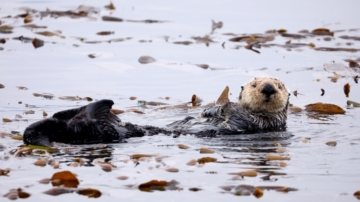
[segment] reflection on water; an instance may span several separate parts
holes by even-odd
[[[318,201],[344,201],[357,200],[352,194],[359,189],[359,163],[360,141],[359,108],[347,108],[346,103],[360,102],[359,86],[356,79],[359,74],[359,15],[357,2],[295,2],[279,1],[261,5],[255,1],[236,3],[231,1],[213,2],[171,2],[157,0],[151,1],[113,2],[114,10],[106,3],[99,1],[87,1],[85,6],[76,1],[20,1],[2,2],[0,9],[0,114],[6,121],[0,124],[0,177],[0,196],[30,194],[29,200],[85,200],[86,196],[71,194],[76,190],[62,189],[63,195],[53,196],[42,193],[52,188],[52,184],[40,184],[39,179],[50,178],[56,172],[68,170],[76,174],[80,182],[79,189],[90,187],[101,191],[103,200],[170,200],[177,201],[205,199],[212,201],[224,200],[233,202],[243,195],[248,200],[285,201],[307,200]],[[226,85],[230,87],[230,100],[236,100],[241,86],[255,76],[274,76],[283,81],[292,94],[290,101],[293,105],[301,108],[310,103],[320,102],[336,104],[346,110],[345,115],[322,115],[304,112],[289,112],[286,132],[277,133],[199,138],[189,135],[182,135],[177,137],[162,135],[128,139],[125,144],[97,145],[72,145],[56,144],[58,151],[46,151],[36,148],[20,148],[21,142],[13,134],[22,134],[26,126],[58,111],[85,105],[93,100],[112,99],[122,121],[145,125],[163,126],[188,116],[196,116],[203,107],[189,108],[185,103],[190,102],[193,93],[202,98],[202,106],[215,101]],[[160,183],[145,187],[154,193],[140,192],[138,186],[157,179]],[[350,87],[348,98],[345,94],[344,87],[348,82]],[[211,149],[213,153],[200,153],[200,148]],[[205,157],[211,157],[213,162],[198,161]],[[336,146],[325,143],[335,140]],[[168,105],[156,106],[156,102]]]

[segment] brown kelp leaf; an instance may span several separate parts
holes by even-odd
[[[256,50],[252,48],[260,43],[258,42],[250,44],[249,44],[245,46],[245,49],[251,50],[259,54],[261,53],[257,50]]]
[[[93,59],[101,56],[99,55],[94,53],[92,54],[88,54],[88,57]]]
[[[90,102],[93,101],[93,98],[89,97],[84,97],[83,100],[86,100]]]
[[[58,98],[62,100],[77,101],[82,99],[78,96],[62,96]]]
[[[23,86],[18,86],[16,87],[20,90],[28,90],[28,88]]]
[[[216,104],[222,105],[231,101],[229,99],[228,97],[229,93],[229,88],[227,85],[219,97],[216,102]]]
[[[193,159],[189,161],[186,165],[191,166],[193,166],[197,164],[197,160],[195,159]]]
[[[145,113],[137,109],[133,108],[129,109],[127,109],[126,112],[132,112],[140,114],[145,114]]]
[[[102,31],[95,34],[100,35],[110,35],[115,33],[112,31]]]
[[[0,38],[0,42],[1,44],[5,44],[6,43],[6,39],[4,38]]]
[[[212,150],[207,148],[200,148],[200,153],[207,154],[215,153],[216,152]]]
[[[356,191],[353,195],[356,197],[358,198],[356,199],[360,199],[360,190]]]
[[[110,111],[116,115],[118,115],[124,113],[124,110],[114,109],[110,109],[112,110]]]
[[[53,188],[48,190],[42,193],[54,196],[57,196],[62,194],[71,193],[75,191],[73,190],[68,188],[62,187],[55,187]]]
[[[35,24],[28,24],[21,26],[29,29],[45,29],[48,27],[46,26],[39,26]]]
[[[189,188],[189,191],[198,192],[196,191],[201,191],[203,189],[199,188],[193,187],[195,188]]]
[[[54,174],[51,179],[53,187],[54,186],[59,186],[64,185],[64,187],[77,188],[77,187],[79,184],[79,182],[75,175],[69,171],[62,171]]]
[[[329,146],[332,146],[333,147],[337,145],[337,142],[335,141],[331,141],[324,143]]]
[[[102,163],[100,164],[99,164],[103,171],[107,172],[111,172],[113,167],[111,167],[113,166],[107,163]]]
[[[216,158],[210,157],[204,157],[199,159],[196,161],[200,164],[203,164],[211,162],[215,162],[218,160]]]
[[[18,140],[22,141],[23,140],[23,136],[21,135],[13,135],[12,134],[11,139]]]
[[[28,110],[23,113],[25,114],[35,114],[35,111],[31,110]]]
[[[113,3],[110,1],[110,4],[105,6],[105,8],[111,10],[115,10],[116,9]]]
[[[299,94],[297,88],[294,92],[293,90],[293,94],[296,98],[298,94]]]
[[[152,157],[155,155],[143,154],[134,154],[129,156],[131,157],[129,158],[134,159],[138,159],[144,157]]]
[[[170,167],[168,168],[166,168],[165,171],[170,172],[179,172],[179,169],[178,168]]]
[[[345,36],[339,36],[339,38],[345,39],[350,40],[348,39],[353,40],[360,41],[360,37],[356,36],[349,36],[343,35]]]
[[[156,62],[156,59],[152,58],[154,57],[148,56],[141,56],[138,60],[139,63],[142,64],[146,64]]]
[[[203,100],[195,94],[193,94],[191,98],[191,102],[190,102],[192,105],[192,107],[200,106]]]
[[[284,33],[282,33],[281,36],[284,37],[290,37],[294,39],[299,39],[306,38],[306,36],[299,34]],[[291,42],[291,41],[290,39],[290,43],[286,43],[286,44],[290,44]]]
[[[300,140],[304,143],[308,143],[310,139],[311,138],[304,138]]]
[[[252,35],[248,35],[246,36],[235,37],[230,39],[229,40],[229,41],[236,42],[245,42],[249,44],[254,44],[258,42],[261,43],[265,43],[265,42],[274,40],[274,36],[268,36]]]
[[[37,34],[50,37],[55,36],[62,38],[65,38],[65,36],[63,36],[60,34],[56,32],[47,31],[44,31],[40,32],[34,32]]]
[[[4,26],[0,26],[0,33],[3,34],[10,34],[14,32],[12,32],[13,28],[13,27],[6,25],[2,25]]]
[[[314,50],[319,51],[337,51],[352,52],[356,52],[360,51],[358,49],[350,48],[339,48],[323,47],[316,47],[318,48],[314,48]]]
[[[47,161],[43,159],[41,159],[36,161],[35,160],[34,165],[38,166],[43,167],[47,165]]]
[[[280,34],[285,33],[288,31],[285,29],[280,29],[276,31]]]
[[[321,35],[330,36],[334,36],[334,32],[331,32],[329,29],[325,28],[319,28],[314,30],[311,32],[311,33],[315,35]]]
[[[173,42],[174,44],[185,45],[189,45],[193,43],[194,42],[188,41],[177,41]]]
[[[286,149],[281,147],[279,148],[277,148],[276,151],[278,153],[285,153],[286,151]]]
[[[203,69],[208,69],[209,67],[209,65],[207,64],[194,64],[197,66]]]
[[[4,169],[0,169],[0,176],[8,176],[8,174],[10,171],[11,170],[7,168],[7,169],[2,170]]]
[[[167,103],[152,101],[144,101],[145,105],[155,106],[164,105],[169,105]],[[138,101],[140,102],[140,100]],[[140,104],[142,103],[138,103]]]
[[[24,17],[24,23],[26,24],[31,22],[34,20],[30,17],[26,17],[25,19]]]
[[[132,100],[136,100],[138,98],[134,96],[132,96],[128,99]]]
[[[18,194],[16,189],[12,189],[7,193],[2,196],[5,197],[6,197],[11,200],[16,200],[18,198]]]
[[[46,111],[43,111],[43,117],[47,117],[48,113],[47,115]]]
[[[311,112],[317,112],[323,114],[345,114],[345,112],[341,107],[337,106],[338,105],[324,103],[318,102],[319,103],[310,104],[305,106],[305,110]]]
[[[0,89],[4,88],[6,87],[2,84],[0,84]]]
[[[81,195],[88,196],[90,198],[99,198],[101,196],[101,192],[99,190],[91,188],[87,188],[85,189],[81,189],[76,192]]]
[[[52,180],[48,178],[44,178],[44,179],[38,181],[39,183],[44,184],[49,184],[51,181]]]
[[[215,29],[219,29],[222,28],[223,24],[223,22],[222,21],[216,22],[213,20],[212,21],[212,31],[213,33]]]
[[[178,182],[174,180],[168,181],[170,182],[165,181],[151,180],[151,181],[139,185],[139,190],[147,192],[151,192],[154,190],[156,190],[163,191],[167,189],[172,190],[178,190],[179,188],[175,186],[179,183]]]
[[[51,99],[55,97],[53,94],[49,93],[34,93],[32,94],[36,97],[42,97],[47,99]]]
[[[102,19],[103,21],[114,22],[122,22],[123,20],[123,19],[115,17],[109,16],[103,16]]]
[[[322,97],[325,93],[325,91],[322,87],[321,92],[322,92],[321,95]]]
[[[12,136],[12,134],[5,132],[0,132],[0,136],[1,138],[10,137]]]
[[[304,29],[297,32],[302,33],[306,34],[309,33],[309,30]]]
[[[354,107],[360,107],[360,103],[349,100],[347,100],[347,105],[352,105]]]
[[[296,191],[299,189],[289,187],[281,186],[258,186],[255,188],[258,188],[264,190],[273,190],[283,192]]]
[[[126,176],[120,176],[118,177],[117,178],[117,179],[122,180],[126,180],[130,177]]]
[[[344,92],[347,98],[349,97],[350,89],[350,84],[348,83],[344,85]]]
[[[71,167],[79,167],[80,165],[80,163],[78,162],[72,162],[68,165]]]
[[[128,22],[133,22],[148,23],[162,23],[166,21],[155,20],[149,19],[145,19],[147,20],[125,20]]]
[[[12,120],[8,118],[3,118],[3,120],[2,118],[3,122],[12,122]]]
[[[253,170],[249,170],[245,171],[233,173],[230,173],[228,174],[235,175],[250,177],[256,177],[257,175],[257,171]]]
[[[288,166],[287,165],[287,163],[283,161],[280,161],[279,164],[279,166],[284,167]]]
[[[153,190],[161,190],[161,191],[165,190],[165,185],[166,187],[168,183],[169,182],[165,181],[152,180],[146,183],[140,184],[138,188],[142,191],[149,192],[151,192]]]
[[[26,198],[30,197],[30,194],[26,192],[23,192],[19,187],[18,192],[18,197],[23,199]]]
[[[54,161],[51,165],[52,165],[54,169],[56,169],[60,168],[60,163],[58,161]]]
[[[298,113],[302,111],[303,110],[299,107],[293,106],[291,107],[289,107],[289,111],[291,111],[293,113]]]
[[[257,198],[261,198],[263,195],[263,191],[261,189],[257,188],[255,188],[254,192],[253,190],[253,195]]]
[[[265,159],[270,160],[290,160],[290,157],[281,156],[277,155],[271,155],[269,154],[265,156]]]
[[[186,145],[182,144],[178,144],[178,148],[183,149],[189,149],[190,147]]]

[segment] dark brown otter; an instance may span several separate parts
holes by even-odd
[[[122,123],[120,119],[114,114],[110,110],[114,102],[111,100],[101,100],[81,107],[58,112],[51,117],[34,123],[29,126],[25,129],[23,140],[25,144],[47,146],[51,146],[51,142],[60,142],[74,144],[110,143],[122,142],[125,138],[134,137],[140,137],[146,135],[152,135],[160,133],[168,134],[171,133],[157,127],[149,126],[140,126],[129,123]]]

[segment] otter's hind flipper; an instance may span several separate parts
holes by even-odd
[[[103,120],[107,118],[110,112],[111,106],[115,103],[111,100],[101,100],[90,104],[86,106],[85,112],[87,113],[90,118],[99,120]],[[114,117],[110,117],[110,119],[112,118]]]
[[[220,117],[221,115],[221,106],[213,106],[215,107],[211,107],[204,110],[203,111],[200,115],[202,116],[200,117],[207,118]]]

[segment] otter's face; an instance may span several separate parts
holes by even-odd
[[[246,109],[255,112],[273,113],[277,113],[282,111],[287,108],[289,96],[289,93],[282,82],[275,78],[265,77],[258,77],[243,86],[239,97],[239,103]]]

